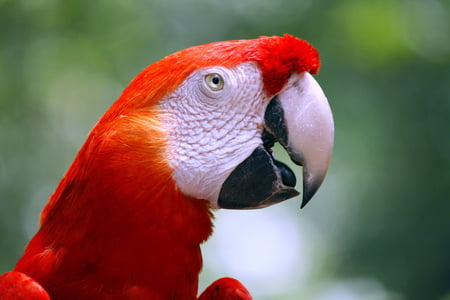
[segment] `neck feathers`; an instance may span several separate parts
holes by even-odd
[[[40,230],[30,243],[24,255],[15,268],[24,272],[38,280],[53,295],[63,295],[80,286],[72,287],[64,283],[90,280],[90,283],[121,294],[128,290],[155,293],[170,297],[180,293],[196,295],[198,273],[201,268],[201,257],[199,245],[208,238],[212,230],[212,218],[208,201],[188,198],[180,193],[171,175],[172,170],[164,158],[165,138],[157,119],[156,111],[146,110],[116,118],[108,122],[101,120],[91,133],[88,139],[42,213]],[[174,282],[167,282],[167,278],[171,278]]]

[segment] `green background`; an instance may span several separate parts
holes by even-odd
[[[37,227],[39,212],[98,118],[120,94],[134,76],[147,65],[173,52],[194,45],[220,40],[251,38],[289,33],[310,41],[321,53],[323,67],[316,78],[328,97],[335,116],[336,137],[334,154],[328,175],[318,194],[304,210],[299,211],[300,198],[257,212],[218,212],[217,217],[217,237],[205,246],[205,271],[200,279],[202,288],[218,276],[241,276],[230,271],[228,260],[233,258],[213,255],[221,236],[236,236],[236,247],[267,224],[251,224],[254,231],[223,233],[233,228],[224,221],[232,215],[260,220],[296,220],[277,233],[282,240],[275,245],[288,250],[291,241],[298,251],[291,271],[277,269],[271,275],[243,277],[256,299],[439,299],[450,299],[450,2],[445,0],[304,1],[284,0],[179,1],[85,0],[0,0],[0,273],[12,268]],[[258,250],[282,257],[284,253],[270,253],[270,249],[254,249],[255,255]],[[262,256],[259,268],[264,269],[265,261]],[[274,242],[267,237],[267,245]]]

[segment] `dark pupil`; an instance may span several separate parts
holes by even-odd
[[[218,76],[214,76],[212,79],[212,83],[216,85],[219,84],[220,80]]]

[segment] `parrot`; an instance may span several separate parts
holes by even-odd
[[[253,209],[264,208],[298,196],[296,175],[288,165],[276,159],[273,148],[279,142],[294,164],[302,168],[303,183],[301,208],[305,206],[322,184],[329,166],[334,142],[334,121],[329,103],[321,87],[312,75],[317,74],[320,67],[319,52],[307,41],[288,34],[277,36],[262,36],[258,38],[214,42],[190,47],[171,54],[149,65],[132,80],[119,97],[95,124],[40,215],[39,228],[13,269],[0,276],[0,300],[146,299],[200,299],[253,299],[250,293],[238,279],[223,277],[214,282],[202,293],[198,293],[198,278],[203,266],[200,245],[210,237],[213,231],[214,212],[219,209]]]

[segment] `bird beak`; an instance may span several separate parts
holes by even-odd
[[[327,99],[317,81],[306,71],[298,75],[294,75],[291,79],[286,90],[282,91],[277,97],[273,99],[266,111],[266,130],[276,138],[283,146],[287,151],[293,162],[299,165],[303,166],[303,198],[301,206],[302,208],[306,205],[316,192],[324,180],[330,162],[334,141],[334,125],[332,113]],[[280,122],[274,122],[273,118],[279,118]]]
[[[298,165],[303,166],[303,191],[302,208],[308,203],[323,182],[330,162],[334,140],[334,125],[332,113],[326,97],[319,85],[307,71],[299,74],[293,74],[284,88],[280,93],[273,98],[266,109],[264,129],[262,136],[262,145],[256,148],[251,155],[234,170],[223,184],[218,201],[219,206],[225,208],[259,208],[271,205],[291,198],[299,194],[295,189],[296,179],[294,173],[289,167],[273,158],[271,147],[278,141],[287,151],[292,161]]]

